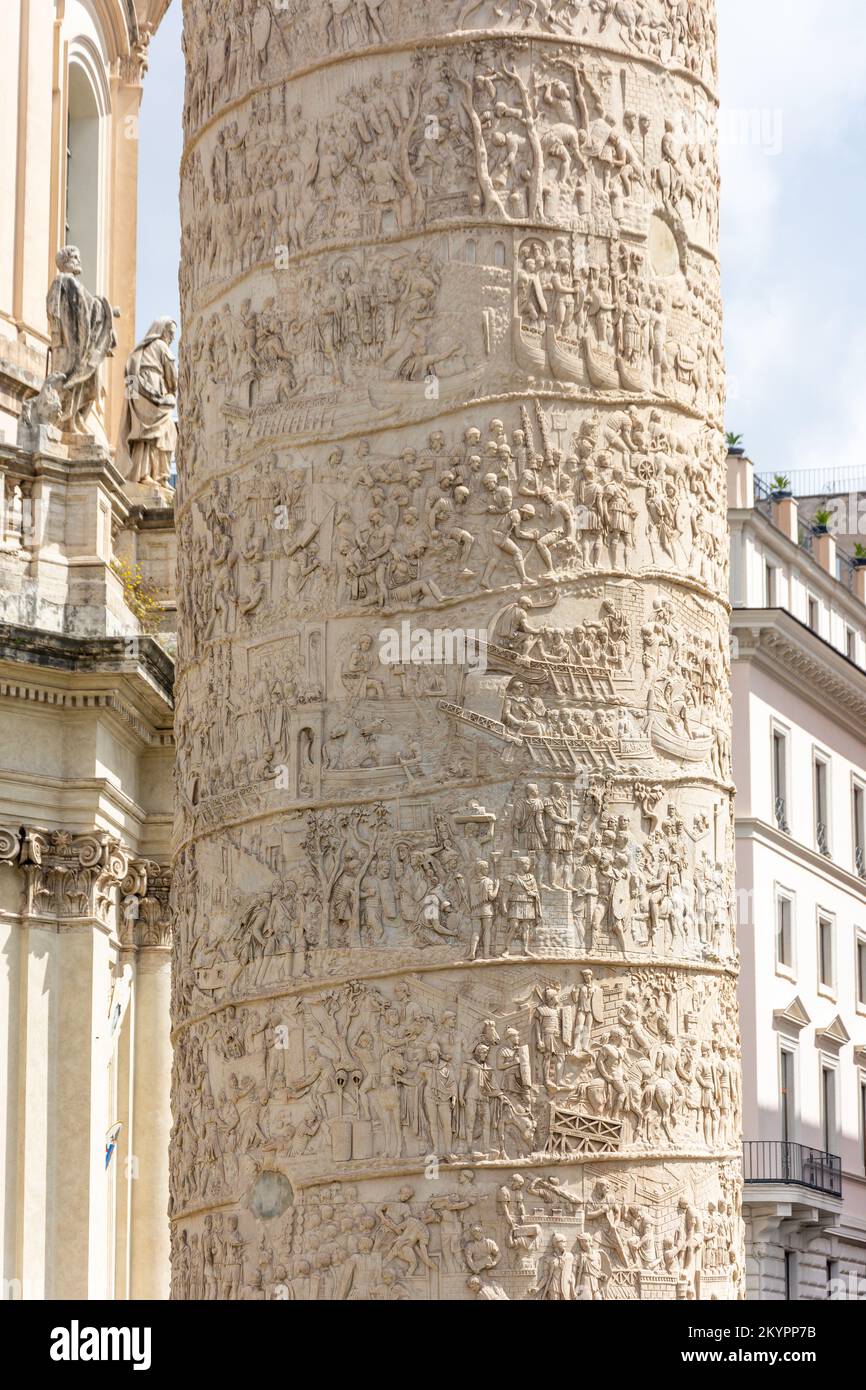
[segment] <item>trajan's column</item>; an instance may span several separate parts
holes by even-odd
[[[183,169],[181,571],[173,1191],[174,1294],[180,1298],[623,1300],[737,1298],[743,1289],[739,1175],[740,1092],[733,911],[723,384],[717,232],[715,15],[711,2],[672,0],[302,0],[186,3],[187,140]]]

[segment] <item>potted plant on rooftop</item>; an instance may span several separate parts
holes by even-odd
[[[745,453],[745,449],[743,443],[743,434],[728,432],[726,435],[726,441],[729,455],[737,457],[743,457]]]
[[[780,473],[774,476],[770,485],[770,493],[772,501],[781,501],[792,497],[791,486],[791,481],[789,477]]]
[[[813,516],[812,525],[813,534],[820,535],[829,534],[830,525],[832,518],[832,513],[828,510],[823,508],[817,510]]]
[[[861,542],[856,542],[854,546],[853,561],[854,568],[861,569],[866,568],[866,546]]]

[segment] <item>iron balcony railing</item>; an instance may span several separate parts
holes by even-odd
[[[795,1184],[839,1199],[842,1195],[841,1157],[802,1144],[786,1141],[745,1141],[743,1146],[744,1154],[744,1180],[747,1184],[764,1183]]]

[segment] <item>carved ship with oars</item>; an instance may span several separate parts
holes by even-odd
[[[629,363],[621,355],[592,344],[589,335],[581,342],[563,338],[550,323],[537,330],[530,329],[523,323],[515,300],[512,318],[512,340],[515,362],[522,372],[535,379],[546,378],[568,385],[584,387],[606,392],[625,392],[643,395],[655,394],[649,375],[638,366]]]
[[[531,239],[516,250],[512,297],[512,343],[515,362],[520,370],[535,379],[546,378],[568,385],[606,392],[625,392],[643,395],[655,394],[648,369],[628,360],[625,354],[613,347],[593,342],[589,333],[579,340],[567,336],[550,321],[545,292],[537,285],[535,309],[540,318],[536,327],[525,324],[517,269],[522,249],[534,254],[547,251],[545,243]],[[576,272],[575,248],[572,240],[570,260]]]
[[[527,656],[492,641],[482,648],[486,654],[486,682],[500,675],[497,697],[502,707],[509,683],[517,677],[536,692],[544,688],[551,709],[567,708],[572,700],[586,706],[587,710],[612,708],[623,713],[634,712],[633,723],[642,732],[608,734],[596,728],[573,736],[551,728],[557,721],[529,720],[525,728],[510,727],[502,718],[472,707],[472,677],[465,677],[457,700],[440,699],[438,708],[450,718],[469,725],[489,737],[503,749],[503,761],[512,762],[519,748],[527,750],[537,764],[562,771],[614,768],[624,759],[631,763],[650,760],[655,752],[678,761],[702,765],[711,754],[714,736],[703,727],[693,732],[657,710],[647,715],[631,675],[615,667]]]

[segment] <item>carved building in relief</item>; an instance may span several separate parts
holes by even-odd
[[[245,1],[185,6],[186,140],[182,180],[184,334],[181,367],[174,991],[173,1286],[176,1298],[421,1299],[733,1299],[743,1295],[740,1189],[740,1049],[736,1004],[725,469],[715,130],[715,17],[712,3],[418,4],[418,0],[270,7]]]

